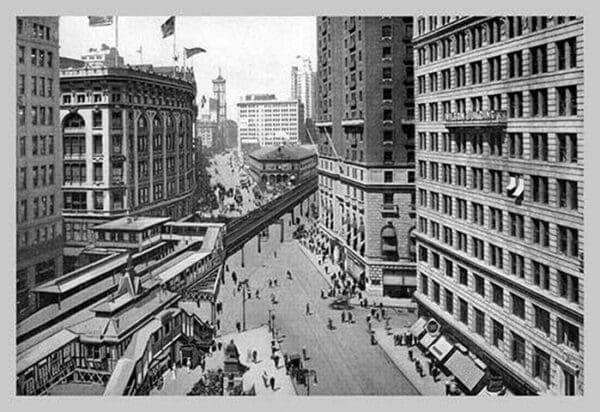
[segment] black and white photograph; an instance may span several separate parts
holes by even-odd
[[[210,397],[243,396],[278,398],[326,396],[495,397],[584,397],[584,324],[584,157],[584,15],[531,14],[462,14],[443,9],[436,13],[377,14],[249,15],[188,15],[173,9],[170,15],[59,15],[18,13],[10,18],[16,38],[15,117],[14,183],[9,183],[13,227],[5,233],[16,251],[16,267],[8,266],[8,283],[17,301],[5,303],[15,322],[15,371],[6,383],[17,397],[64,396],[89,397]]]

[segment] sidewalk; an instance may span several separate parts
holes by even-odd
[[[394,345],[393,334],[402,332],[398,329],[392,329],[390,334],[383,328],[375,328],[374,330],[376,339],[378,344],[386,353],[389,358],[398,368],[421,394],[425,396],[445,396],[445,384],[447,377],[441,371],[436,383],[431,376],[427,375],[422,377],[417,373],[414,362],[408,358],[408,346]],[[420,359],[426,374],[426,358],[415,345],[413,348],[413,355],[415,359]]]
[[[223,344],[223,348],[233,339],[240,353],[240,362],[249,367],[242,377],[244,390],[248,390],[254,385],[257,396],[271,396],[276,395],[291,396],[296,395],[290,376],[286,374],[282,358],[280,359],[279,368],[275,368],[274,362],[271,358],[271,335],[266,325],[258,328],[239,333],[228,334],[223,336],[219,339]],[[211,358],[207,358],[206,369],[212,369],[223,368],[224,353],[224,349],[223,350],[215,352]],[[267,375],[275,377],[275,390],[265,387],[262,377],[263,371],[266,371]],[[256,350],[258,353],[258,362],[254,363],[246,358],[249,350]],[[218,364],[213,366],[213,362]]]
[[[366,297],[370,306],[379,306],[380,302],[385,308],[393,308],[406,309],[410,311],[416,310],[417,304],[408,298],[393,298],[386,296],[381,296],[367,290],[362,292],[363,297]],[[302,251],[328,283],[331,287],[333,285],[330,278],[330,273],[342,270],[339,266],[332,263],[328,258],[319,265],[319,257],[318,257],[299,241],[297,243],[301,251]],[[356,296],[350,299],[350,303],[356,306],[361,305],[357,296]],[[329,274],[326,274],[325,270],[327,266]]]

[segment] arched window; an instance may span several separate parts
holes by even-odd
[[[381,246],[382,254],[386,260],[396,260],[398,255],[397,246],[397,239],[396,230],[390,221],[382,228],[381,235]]]
[[[407,241],[408,255],[411,260],[412,261],[416,261],[416,236],[415,238],[416,227],[413,226],[408,232]]]
[[[148,122],[145,115],[143,113],[139,118],[137,123],[138,131],[147,129],[148,123]]]
[[[72,113],[68,115],[67,115],[63,121],[63,128],[81,128],[85,127],[85,122],[81,115],[77,113]]]

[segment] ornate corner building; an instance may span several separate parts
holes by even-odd
[[[451,330],[453,336],[525,394],[583,395],[583,279],[583,18],[561,16],[505,17],[418,17],[414,40],[417,114],[416,129],[417,140],[418,290],[415,294],[421,314],[434,317]]]
[[[61,120],[63,140],[63,213],[65,229],[65,256],[76,256],[91,240],[91,229],[94,225],[127,215],[167,216],[177,219],[195,211],[194,194],[195,184],[193,150],[193,124],[198,110],[194,102],[196,89],[193,72],[172,67],[155,67],[144,65],[121,67],[71,67],[61,69]]]
[[[413,232],[415,227],[413,50],[411,43],[413,32],[413,17],[351,17],[317,17],[318,56],[317,79],[317,109],[316,124],[318,135],[319,165],[320,229],[329,240],[328,249],[334,260],[368,289],[377,294],[408,298],[416,288],[415,253]]]

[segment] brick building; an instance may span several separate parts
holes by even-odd
[[[17,127],[17,174],[16,206],[17,214],[17,319],[30,315],[34,308],[33,296],[30,292],[33,286],[62,274],[62,219],[61,215],[62,201],[61,189],[62,171],[62,149],[59,124],[59,21],[58,17],[17,17],[17,27]]]
[[[318,42],[317,120],[319,160],[319,189],[322,232],[330,239],[330,253],[350,274],[377,294],[405,297],[410,296],[416,287],[413,232],[414,226],[414,105],[412,31],[413,19],[409,17],[318,17],[316,26]]]
[[[555,16],[511,17],[458,17],[432,16],[418,18],[414,44],[417,85],[417,106],[418,290],[415,294],[421,314],[433,316],[449,329],[453,336],[484,361],[518,393],[535,394],[578,395],[583,392],[583,18]]]

